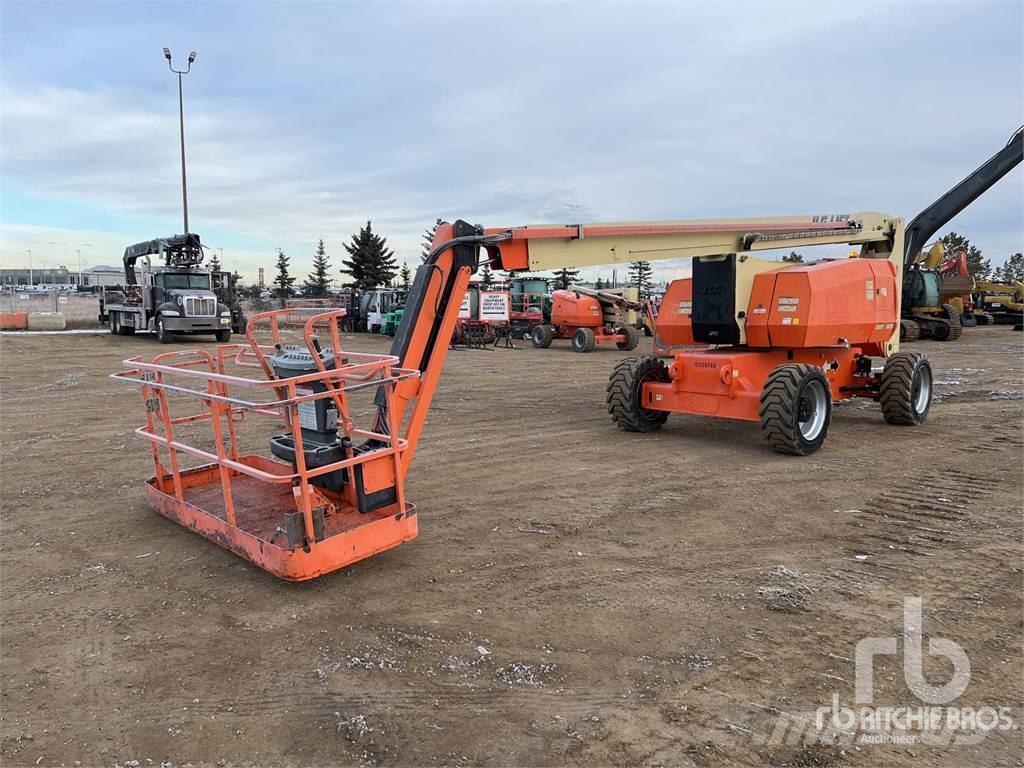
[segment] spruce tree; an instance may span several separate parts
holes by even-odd
[[[490,290],[494,282],[494,276],[491,270],[489,263],[485,262],[480,274],[480,285],[485,290]]]
[[[280,248],[276,262],[277,274],[273,283],[276,287],[275,291],[277,296],[281,301],[282,308],[284,305],[285,299],[291,296],[293,292],[293,288],[296,278],[289,274],[289,264],[290,260]]]
[[[1003,266],[995,270],[994,276],[997,281],[1005,283],[1011,283],[1024,281],[1024,254],[1017,252],[1010,256]]]
[[[792,263],[802,263],[803,259],[802,255],[795,251],[791,251],[791,253],[783,256],[782,261]]]
[[[565,290],[577,280],[579,275],[579,270],[564,268],[555,272],[555,284],[556,288]]]
[[[304,286],[311,297],[322,298],[328,295],[331,282],[329,275],[330,265],[326,252],[324,240],[320,238],[313,259],[313,270],[306,279]]]
[[[368,220],[366,226],[361,229],[358,234],[352,236],[351,243],[343,244],[351,258],[343,261],[341,272],[350,275],[352,286],[360,290],[366,290],[389,285],[397,272],[397,267],[394,257],[394,251],[387,248],[386,238],[372,232],[372,222]]]
[[[653,270],[649,262],[645,261],[637,261],[631,263],[629,270],[629,277],[631,284],[638,289],[639,297],[643,298],[648,295],[652,284]]]
[[[968,270],[975,279],[982,280],[988,279],[993,273],[990,260],[983,259],[982,252],[965,237],[953,231],[951,231],[940,238],[946,253],[946,258],[953,258],[958,251],[965,251],[967,259]]]
[[[438,227],[442,222],[442,218],[437,218],[433,226],[424,231],[421,240],[422,246],[421,261],[425,263],[429,255],[431,248],[434,236]]]
[[[400,281],[401,287],[408,292],[411,282],[411,271],[407,263],[403,261],[400,271]]]

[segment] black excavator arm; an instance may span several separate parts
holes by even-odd
[[[904,245],[904,263],[907,268],[914,264],[924,245],[947,223],[990,188],[1018,164],[1024,156],[1024,125],[1011,136],[1007,144],[973,172],[916,216],[906,227]]]

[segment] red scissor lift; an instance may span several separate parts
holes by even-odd
[[[282,578],[297,581],[311,579],[416,537],[415,507],[405,501],[401,457],[409,442],[400,437],[394,399],[397,382],[420,376],[419,371],[399,368],[397,356],[341,352],[338,322],[346,310],[322,312],[307,319],[302,332],[304,346],[285,347],[281,339],[281,324],[299,310],[285,309],[253,316],[246,331],[248,343],[165,353],[146,363],[140,356],[124,361],[125,371],[112,376],[140,386],[147,422],[135,432],[150,442],[156,473],[146,484],[147,500],[158,512]],[[336,460],[310,467],[303,441],[304,420],[316,402],[330,400],[337,415],[337,432],[345,447]],[[280,421],[294,450],[292,462],[244,450],[243,428],[252,419]],[[291,349],[309,353],[316,371],[282,379],[271,366],[273,356]],[[357,428],[350,414],[350,397],[369,387],[376,398],[375,420],[371,429]],[[180,435],[204,422],[212,428],[202,445],[212,444],[212,449],[201,448]],[[328,328],[332,346],[322,350],[315,329]],[[272,344],[259,344],[254,335],[268,323]],[[323,482],[324,477],[354,478],[333,489]],[[201,465],[184,469],[184,458],[199,458]],[[191,403],[190,414],[178,415],[178,403]]]

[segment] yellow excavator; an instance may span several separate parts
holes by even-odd
[[[1003,283],[987,281],[982,281],[975,284],[974,299],[978,308],[993,318],[995,323],[1002,324],[1014,324],[1016,330],[1021,330],[1021,325],[1024,321],[1024,282]]]

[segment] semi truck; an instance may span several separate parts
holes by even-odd
[[[187,233],[137,243],[126,248],[123,259],[126,284],[104,290],[99,299],[99,321],[109,325],[113,335],[132,335],[138,331],[154,332],[160,343],[172,343],[175,334],[212,334],[218,342],[229,342],[232,330],[232,308],[220,300],[214,291],[210,271],[201,268],[203,252],[199,234]],[[158,256],[158,263],[154,265],[151,256]],[[138,275],[135,266],[140,260]]]

